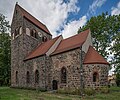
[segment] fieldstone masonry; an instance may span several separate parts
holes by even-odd
[[[48,90],[52,90],[53,88],[53,80],[56,80],[58,89],[61,88],[68,87],[79,88],[80,86],[80,67],[81,61],[80,59],[83,61],[86,53],[83,50],[83,58],[79,58],[81,54],[80,52],[80,48],[78,48],[61,53],[53,55],[47,56],[48,55],[44,55],[31,59],[24,59],[31,53],[32,53],[35,48],[42,43],[43,43],[42,38],[44,36],[48,39],[46,40],[51,40],[52,36],[40,28],[22,15],[20,10],[24,8],[20,8],[19,5],[16,5],[13,17],[11,28],[12,41],[11,42],[11,87],[15,87],[34,88],[43,88]],[[84,66],[83,64],[83,69],[84,73],[83,74],[83,78],[84,86],[87,87],[91,87],[95,88],[96,87],[105,86],[109,83],[107,81],[109,65],[103,64],[85,64]],[[61,80],[61,70],[63,67],[66,68],[66,83],[62,83]],[[37,34],[37,38],[31,36],[30,33],[26,33],[26,28],[31,31],[32,29],[36,30],[36,33],[41,33],[41,37]],[[93,74],[95,71],[98,75],[98,80],[95,82],[93,82]],[[35,75],[36,69],[38,72],[38,83],[35,82]],[[16,37],[16,29],[19,28],[19,33]],[[27,72],[28,74],[30,76],[27,76]],[[26,81],[29,80],[29,82]]]

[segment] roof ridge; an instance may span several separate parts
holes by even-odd
[[[17,3],[15,7],[19,7],[17,8],[20,9],[21,12],[23,17],[24,17],[29,20],[38,27],[47,33],[51,35],[52,35],[45,24],[42,23],[44,22],[42,22],[36,18],[26,10],[19,5]]]
[[[19,5],[17,4],[16,4],[18,7],[27,13],[31,16],[38,21],[39,21],[42,25],[47,26],[44,24],[35,17],[25,9]]]
[[[62,40],[68,40],[66,39],[72,38],[81,34],[81,33],[85,34],[83,33],[89,30],[90,32],[90,29],[88,29],[86,30],[81,32],[72,36]]]

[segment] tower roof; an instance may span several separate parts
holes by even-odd
[[[105,64],[109,65],[109,64],[97,51],[91,46],[90,45],[87,53],[85,56],[85,60],[84,58],[83,64]]]
[[[34,17],[24,9],[16,3],[16,8],[20,9],[22,16],[29,20],[30,21],[38,27],[47,33],[51,35],[51,34],[46,26]]]
[[[58,47],[57,48],[52,54],[53,55],[64,52],[70,50],[77,48],[78,48],[85,42],[90,31],[89,29],[87,30],[86,30],[78,34],[66,39],[62,40]]]

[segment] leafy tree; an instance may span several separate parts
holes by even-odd
[[[97,16],[91,17],[91,19],[87,21],[86,25],[84,25],[81,29],[81,27],[79,28],[78,33],[87,29],[90,28],[93,39],[93,44],[96,49],[103,57],[108,58],[109,55],[113,54],[113,60],[112,58],[111,63],[115,68],[115,72],[117,77],[117,81],[120,85],[120,15],[112,15],[114,16],[109,15],[106,13],[102,13],[102,14]]]
[[[10,26],[8,21],[6,21],[6,17],[4,15],[0,14],[0,85],[8,85],[10,81],[10,37],[9,32]]]

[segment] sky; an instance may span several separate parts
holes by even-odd
[[[101,14],[103,12],[108,12],[108,14],[115,15],[116,15],[120,14],[120,0],[0,0],[0,13],[4,14],[7,18],[8,22],[9,20],[11,25],[12,16],[13,16],[14,9],[16,2],[26,10],[40,21],[46,25],[53,36],[54,37],[58,36],[58,35],[62,34],[64,38],[67,38],[76,34],[77,34],[78,28],[81,27],[86,24],[87,20],[89,20],[92,16],[96,16]]]

